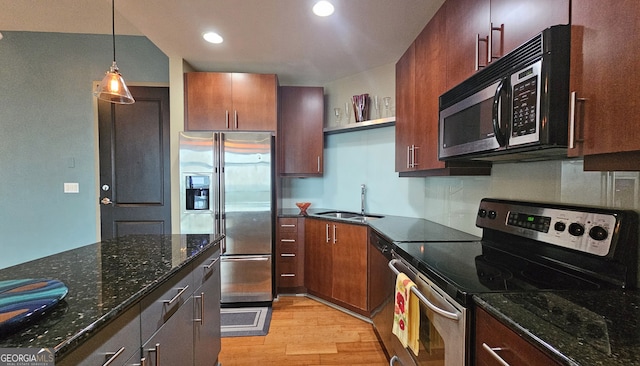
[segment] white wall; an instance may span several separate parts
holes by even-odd
[[[360,211],[360,184],[367,184],[367,212],[424,218],[477,235],[481,233],[475,226],[475,215],[480,199],[487,197],[606,206],[640,209],[639,190],[640,173],[602,172],[582,172],[582,160],[559,160],[538,162],[494,164],[491,176],[479,177],[454,177],[400,178],[394,170],[395,144],[395,127],[385,127],[377,129],[350,132],[325,136],[325,170],[323,178],[284,178],[282,208],[294,208],[297,201],[310,201],[313,207],[333,208],[343,210]],[[382,67],[325,85],[328,123],[332,123],[334,105],[352,95],[374,90],[369,94],[393,95],[395,72],[394,64]]]

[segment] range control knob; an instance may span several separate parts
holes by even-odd
[[[593,239],[598,241],[605,240],[608,236],[608,231],[604,228],[600,226],[595,226],[591,228],[589,232],[589,236]]]
[[[566,228],[566,224],[564,222],[560,222],[560,221],[555,223],[554,228],[555,230],[561,232],[565,230]]]
[[[493,219],[492,220],[496,218],[497,216],[497,215],[496,211],[490,210],[488,213],[488,215],[489,219]]]
[[[578,223],[573,223],[569,225],[569,233],[574,236],[581,236],[584,234],[585,230],[584,226]]]
[[[481,218],[485,218],[487,216],[487,212],[486,210],[481,208],[478,212],[478,216]]]

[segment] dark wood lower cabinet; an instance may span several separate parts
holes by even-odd
[[[475,365],[480,366],[500,366],[505,365],[498,360],[501,359],[510,365],[547,366],[559,365],[561,364],[551,358],[492,316],[482,309],[477,308],[476,312],[475,345]]]
[[[367,226],[343,223],[338,221],[315,219],[305,219],[305,284],[309,293],[366,316],[369,310],[367,296],[368,283],[367,272]]]

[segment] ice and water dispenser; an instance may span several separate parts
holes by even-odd
[[[210,176],[194,175],[187,175],[185,178],[185,186],[186,210],[210,210]]]

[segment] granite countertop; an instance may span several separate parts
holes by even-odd
[[[640,364],[640,291],[603,290],[601,291],[578,291],[529,293],[492,293],[473,296],[476,304],[487,311],[524,338],[564,365],[599,365],[608,366]]]
[[[444,241],[475,241],[480,240],[480,238],[462,231],[439,224],[425,219],[381,214],[379,215],[384,217],[365,221],[358,221],[339,219],[318,215],[323,212],[332,211],[333,209],[318,208],[308,209],[306,215],[300,215],[299,208],[291,209],[281,209],[278,213],[278,217],[312,217],[351,223],[368,225],[391,242],[403,242]]]
[[[24,278],[48,278],[60,280],[68,287],[69,291],[65,299],[54,308],[52,312],[13,334],[0,334],[0,348],[32,347],[37,348],[55,348],[56,359],[69,352],[95,331],[100,328],[192,261],[201,253],[212,246],[217,245],[222,237],[208,234],[191,234],[187,235],[131,235],[104,241],[38,259],[0,270],[0,280]]]

